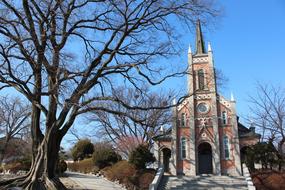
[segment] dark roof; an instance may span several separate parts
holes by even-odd
[[[170,128],[167,130],[162,134],[157,135],[153,137],[153,140],[156,141],[171,141],[172,137],[171,135],[172,129]]]
[[[239,122],[238,123],[238,128],[239,138],[245,138],[252,137],[259,138],[262,136],[259,134],[255,133],[255,131],[250,129],[246,127],[242,124]]]

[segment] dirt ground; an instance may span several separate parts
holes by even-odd
[[[63,184],[69,189],[67,190],[82,190],[82,189],[77,183],[70,179],[66,177],[61,177],[60,179]],[[11,179],[12,178],[17,177],[17,175],[8,175],[0,174],[0,181],[3,180]]]
[[[253,182],[256,187],[257,190],[285,190],[285,171],[281,172],[277,171],[265,170],[261,170],[257,171],[252,174],[252,178]]]

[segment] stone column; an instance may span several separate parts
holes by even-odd
[[[189,101],[189,121],[190,133],[188,153],[189,157],[188,158],[190,162],[190,170],[188,174],[193,176],[196,175],[196,149],[195,130],[195,123],[194,114],[195,110],[194,105],[194,81],[194,75],[193,71],[192,64],[193,61],[191,48],[189,46],[188,57],[188,65],[189,69],[188,70],[189,74],[188,75],[188,92],[190,96],[188,99]]]
[[[220,148],[219,131],[218,120],[217,113],[216,100],[216,96],[215,96],[213,97],[212,98],[212,110],[213,108],[212,114],[213,112],[212,118],[213,132],[214,140],[212,149],[213,165],[213,174],[217,175],[221,175],[221,169]]]
[[[213,54],[212,49],[209,42],[208,48],[208,52],[209,64],[211,73],[208,73],[212,76],[208,77],[212,79],[211,80],[209,84],[209,88],[211,95],[211,100],[212,120],[213,130],[214,140],[212,149],[213,163],[213,173],[217,175],[221,175],[221,168],[220,149],[219,130],[218,122],[217,103],[217,95],[216,88],[215,73],[213,59]]]
[[[171,174],[176,175],[177,175],[177,109],[176,105],[173,109],[172,118],[172,131],[171,138],[172,136],[171,145],[171,157],[169,163],[169,167]],[[174,106],[176,103],[175,99],[173,102]]]
[[[235,100],[232,98],[231,102],[230,102],[232,114],[231,116],[232,126],[233,140],[232,138],[231,146],[233,146],[234,147],[233,154],[234,159],[235,163],[235,170],[230,174],[234,175],[238,175],[238,176],[242,175],[241,168],[240,151],[239,141],[238,130],[238,123],[236,113],[236,108],[235,104],[236,104]]]
[[[160,153],[161,155],[159,148],[159,141],[155,141],[153,146],[153,150],[154,156],[156,159],[155,165],[157,165],[154,167],[159,167],[160,165],[161,160],[160,159]]]

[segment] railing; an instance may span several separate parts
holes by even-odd
[[[247,183],[248,189],[249,190],[256,190],[256,189],[252,181],[252,179],[249,171],[246,165],[244,164],[242,164],[243,175],[245,178]]]
[[[154,178],[152,182],[149,186],[149,190],[157,190],[159,184],[163,176],[164,172],[164,167],[162,164],[158,169]]]

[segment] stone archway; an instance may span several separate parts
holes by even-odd
[[[206,142],[202,142],[204,143],[199,144],[198,149],[198,174],[211,174],[213,173],[212,156],[212,149],[210,144]]]
[[[164,148],[162,149],[163,157],[163,163],[165,171],[165,172],[169,172],[169,163],[171,155],[171,150],[168,148]]]

